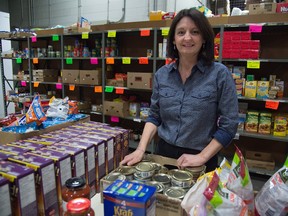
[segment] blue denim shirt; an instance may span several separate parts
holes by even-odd
[[[146,121],[152,123],[158,126],[158,136],[168,143],[176,146],[188,148],[202,151],[210,142],[214,138],[221,143],[224,147],[229,145],[236,134],[238,122],[238,103],[235,85],[230,71],[222,64],[215,62],[210,66],[205,66],[201,60],[193,67],[191,75],[183,85],[176,63],[171,63],[160,68],[155,74],[153,81],[153,92],[151,98],[150,114]]]

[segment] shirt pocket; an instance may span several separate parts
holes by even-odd
[[[190,102],[193,109],[194,110],[205,110],[209,112],[209,111],[214,109],[213,106],[214,108],[213,103],[214,105],[217,99],[216,93],[211,91],[202,91],[200,92],[195,92],[191,94],[191,100]]]
[[[165,109],[170,107],[173,106],[174,103],[175,105],[175,101],[177,93],[176,91],[171,89],[166,88],[164,89],[160,89],[159,92],[160,98],[159,103],[160,101],[160,106]]]

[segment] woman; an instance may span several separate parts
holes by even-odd
[[[168,37],[168,43],[167,48],[168,56],[176,61],[168,65],[163,66],[155,73],[153,85],[153,92],[151,98],[151,103],[149,116],[145,125],[142,137],[136,150],[124,158],[121,164],[132,165],[142,160],[147,146],[151,141],[157,131],[160,139],[155,153],[161,155],[168,157],[177,158],[177,164],[179,168],[206,165],[208,171],[214,170],[217,166],[217,153],[224,147],[228,146],[234,137],[237,130],[238,120],[238,103],[236,92],[235,85],[230,72],[224,65],[214,62],[214,33],[207,19],[202,13],[195,9],[183,9],[176,16],[172,22]]]

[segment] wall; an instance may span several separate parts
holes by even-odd
[[[52,27],[58,25],[66,26],[77,22],[78,17],[82,16],[88,19],[93,24],[101,24],[111,22],[125,22],[144,21],[149,19],[149,11],[154,10],[173,11],[177,11],[183,8],[187,8],[201,5],[198,1],[194,0],[117,0],[43,0],[39,1],[35,0],[10,0],[9,4],[11,20],[11,26],[24,28],[27,27]],[[125,17],[122,19],[124,8],[125,6]],[[206,0],[199,1],[205,5],[206,5]]]
[[[0,0],[1,1],[0,6],[0,11],[5,12],[7,12],[8,14],[9,10],[9,7],[8,0]]]

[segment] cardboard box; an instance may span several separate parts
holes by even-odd
[[[75,124],[75,122],[64,122],[66,123],[51,126],[46,128],[42,130],[28,132],[26,133],[21,133],[23,134],[18,133],[6,132],[0,131],[0,135],[1,139],[0,140],[0,144],[4,144],[12,142],[19,140],[24,140],[31,137],[36,136],[47,133],[53,131],[59,130],[61,129],[69,126]],[[84,122],[90,120],[90,116],[86,116],[86,117],[76,122],[78,123]]]
[[[100,69],[96,69],[98,70],[80,70],[80,79],[79,83],[81,84],[92,85],[101,85],[102,83],[102,70]]]
[[[35,179],[34,170],[30,168],[8,161],[0,161],[0,176],[4,177],[10,181],[10,192],[12,211],[12,215],[18,216],[23,215],[38,215],[37,204],[35,184]],[[1,195],[2,197],[2,192]]]
[[[9,157],[9,161],[14,162],[27,167],[33,168],[35,172],[36,176],[36,189],[37,201],[38,211],[40,215],[51,215],[55,214],[56,215],[59,211],[58,201],[57,196],[55,176],[54,166],[53,159],[45,158],[33,155],[24,154],[20,156],[15,156]]]
[[[187,215],[184,209],[182,209],[181,204],[182,200],[173,198],[170,198],[164,195],[165,194],[156,193],[156,216],[185,216]],[[158,155],[149,154],[144,157],[149,161],[150,161],[164,165],[175,166],[175,168],[177,164],[177,160],[172,158],[165,157]],[[112,183],[104,179],[103,177],[100,181],[101,201],[102,203],[103,201],[103,194],[102,192]]]
[[[277,3],[277,5],[276,12],[279,13],[288,13],[288,3]]]
[[[276,11],[277,3],[262,3],[258,4],[250,4],[249,7],[249,14],[253,15],[254,14],[263,14],[276,13]]]
[[[33,76],[33,81],[36,82],[57,82],[58,80],[58,76]]]
[[[11,33],[9,32],[0,32],[0,38],[4,38],[2,39],[6,38],[10,38]]]
[[[246,161],[248,168],[261,169],[270,170],[274,170],[275,168],[275,162],[273,158],[272,157],[271,153],[260,152],[250,151],[246,151]]]
[[[38,36],[43,35],[60,35],[64,34],[64,28],[55,28],[53,29],[48,29],[36,30],[35,32]]]
[[[0,202],[0,211],[2,215],[12,215],[12,212],[10,198],[9,181],[6,179],[0,176],[0,189],[1,193]]]
[[[78,70],[71,70],[63,69],[62,72],[62,79],[63,83],[78,84],[79,84],[80,80],[80,71]]]
[[[122,117],[126,117],[129,116],[129,103],[124,101],[120,102],[108,101],[104,101],[103,108],[104,114],[106,115]]]
[[[146,72],[128,72],[127,75],[127,86],[128,88],[143,89],[152,89],[152,75],[154,75],[150,72],[144,73]]]
[[[52,69],[38,69],[36,70],[37,69],[33,70],[32,71],[33,76],[37,76],[41,77],[42,75],[42,77],[47,76],[58,76],[58,70]]]

